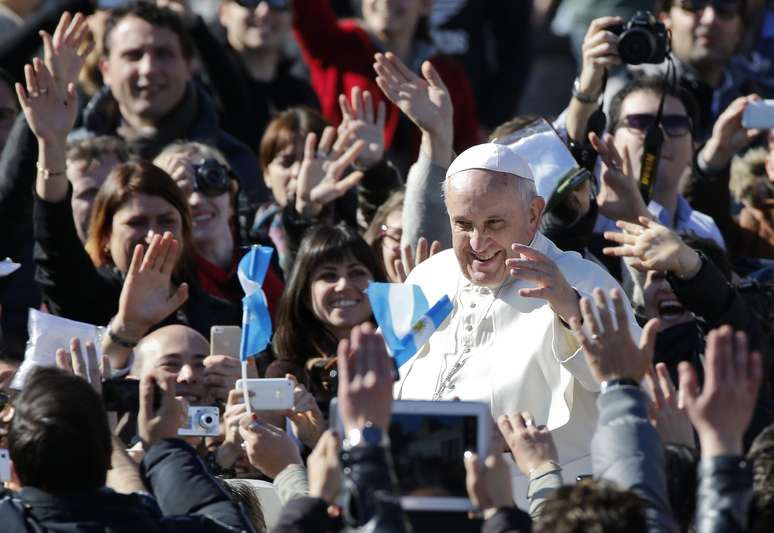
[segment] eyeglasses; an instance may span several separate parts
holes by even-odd
[[[682,115],[662,115],[660,125],[668,137],[681,137],[691,132],[692,126],[689,117]],[[628,115],[622,118],[619,125],[645,133],[656,120],[656,114],[634,114]]]
[[[230,183],[230,178],[228,169],[215,159],[204,159],[192,165],[193,169],[194,182],[193,186],[194,190],[210,197],[218,196],[228,191]]]
[[[274,11],[285,11],[289,10],[290,6],[290,0],[236,0],[236,2],[243,7],[250,9],[254,9],[264,1],[268,4],[269,8]]]
[[[399,244],[401,240],[402,236],[402,228],[393,227],[382,224],[380,227],[380,237],[385,238],[385,237]]]
[[[676,0],[675,5],[686,11],[693,13],[701,12],[707,7],[711,5],[716,13],[720,18],[728,20],[734,18],[739,12],[739,7],[736,0]]]

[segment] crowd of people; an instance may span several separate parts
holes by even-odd
[[[774,516],[774,121],[764,124],[774,93],[774,6],[762,0],[523,0],[0,0],[0,260],[0,421],[0,528],[4,531],[236,531],[731,532],[771,532]],[[475,513],[404,509],[388,436],[394,400],[483,401],[494,423],[489,451],[452,458],[465,466],[467,494]],[[407,361],[396,361],[377,323],[367,288],[376,283],[411,284],[432,304],[448,296],[452,309]],[[241,362],[239,353],[218,353],[212,329],[244,324],[241,260],[255,244],[274,250],[262,287],[272,324],[270,346]],[[553,86],[533,94],[529,73],[539,73],[545,33],[563,43],[562,54],[578,68],[557,102]],[[577,169],[548,183],[536,151],[516,148],[512,140],[538,134],[536,124],[546,124]],[[289,379],[294,407],[281,411],[254,411],[238,379]],[[219,432],[205,436],[180,435],[193,405],[217,408]],[[94,338],[72,336],[40,363],[45,339],[96,325]],[[115,407],[109,390],[133,389],[134,403]],[[31,309],[51,317],[50,327],[32,326]]]

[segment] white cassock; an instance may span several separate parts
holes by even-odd
[[[574,482],[576,475],[591,474],[590,443],[597,421],[596,396],[599,386],[592,376],[579,345],[545,300],[518,296],[519,289],[536,286],[531,282],[509,278],[499,290],[474,285],[463,276],[453,250],[447,249],[419,264],[410,274],[406,282],[420,286],[431,305],[445,294],[452,300],[455,309],[418,352],[400,368],[400,380],[395,386],[395,399],[447,399],[476,400],[489,403],[494,421],[501,415],[528,410],[538,424],[545,424],[552,433],[557,446],[566,482]],[[554,261],[569,283],[583,296],[591,297],[592,288],[599,287],[606,291],[621,287],[605,270],[574,252],[564,252],[538,232],[531,246]],[[514,479],[514,495],[523,502],[526,491],[526,478]],[[638,340],[641,332],[634,318],[631,306],[627,305],[630,332]],[[458,370],[449,377],[456,364]]]

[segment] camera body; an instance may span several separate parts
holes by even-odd
[[[194,178],[195,190],[200,191],[206,195],[213,196],[229,191],[229,179],[228,170],[218,161],[214,159],[205,159],[193,164],[192,163]]]
[[[186,424],[178,430],[178,436],[218,436],[220,428],[220,414],[217,406],[189,406],[187,416]]]
[[[666,27],[655,19],[651,13],[646,11],[637,11],[627,23],[611,26],[605,29],[619,36],[618,51],[623,62],[631,65],[648,64],[660,64],[666,59],[669,39]]]

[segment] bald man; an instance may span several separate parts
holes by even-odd
[[[192,328],[181,325],[170,325],[154,331],[143,338],[134,350],[135,358],[130,375],[139,379],[155,368],[160,368],[177,375],[176,386],[176,393],[183,397],[192,405],[201,405],[209,401],[205,381],[205,368],[204,361],[210,351],[209,343],[202,335]]]

